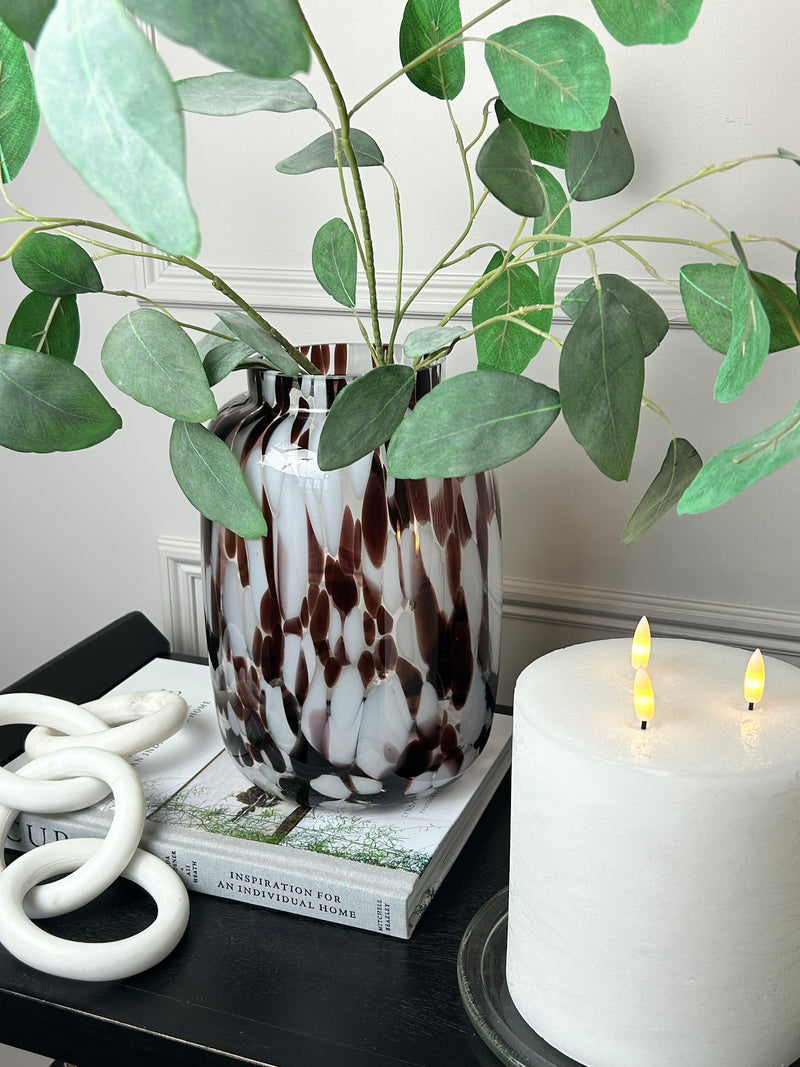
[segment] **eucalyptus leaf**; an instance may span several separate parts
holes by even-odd
[[[151,245],[177,255],[194,255],[199,247],[199,228],[186,190],[184,129],[177,92],[160,58],[118,0],[59,0],[41,33],[37,49],[36,82],[42,112],[58,148],[85,181],[129,227]],[[225,23],[236,23],[238,19],[224,19]],[[173,5],[158,5],[169,11]]]
[[[611,97],[608,109],[598,129],[591,131],[573,131],[569,137],[566,153],[565,175],[568,188],[573,198],[579,201],[590,201],[616,194],[628,185],[634,175],[635,165],[634,156],[621,119],[616,101]]]
[[[513,261],[502,273],[474,298],[472,305],[472,318],[478,357],[478,367],[483,370],[497,370],[520,374],[541,348],[552,323],[553,310],[551,306],[538,307],[543,301],[538,277],[533,268],[525,264],[514,265]],[[484,275],[491,274],[502,266],[504,255],[498,251],[488,265]],[[524,307],[534,309],[509,319],[488,323],[491,319],[510,314]]]
[[[228,10],[221,8],[218,0],[126,0],[125,5],[136,15],[178,43],[192,47],[206,57],[235,70],[261,77],[282,78],[310,68],[310,52],[306,40],[301,16],[293,0],[239,0]]]
[[[726,263],[697,263],[684,265],[680,273],[680,291],[687,317],[694,330],[709,347],[718,352],[726,353],[731,343],[732,327],[732,292],[736,267]],[[770,326],[769,352],[774,352],[793,347],[799,343],[791,324],[800,329],[800,303],[795,292],[776,277],[753,271],[751,276],[768,317]]]
[[[55,0],[0,0],[0,18],[16,36],[35,46],[43,25],[48,16],[55,5]]]
[[[253,353],[252,347],[244,342],[238,341],[220,341],[208,350],[203,357],[203,365],[209,385],[213,386],[223,380],[236,368]]]
[[[243,538],[254,539],[266,536],[268,530],[265,518],[248,489],[237,459],[228,447],[208,429],[197,423],[176,421],[173,426],[169,448],[172,470],[180,487],[193,506],[210,520],[220,523]]]
[[[482,146],[476,161],[476,173],[494,197],[513,212],[524,217],[536,217],[545,210],[545,193],[540,179],[534,169],[525,140],[513,122],[509,119],[501,123]]]
[[[732,292],[732,323],[731,338],[725,359],[718,373],[714,388],[714,397],[722,403],[730,402],[740,396],[745,387],[759,373],[769,351],[770,331],[769,320],[758,296],[746,266],[740,262],[735,271]]]
[[[355,237],[346,222],[338,217],[326,223],[320,228],[315,236],[312,248],[312,266],[315,276],[323,289],[339,303],[347,307],[355,308],[357,277],[357,250]]]
[[[724,504],[762,478],[769,475],[800,455],[800,403],[789,415],[766,429],[723,450],[708,461],[681,498],[678,505],[678,514],[694,514],[703,512]]]
[[[543,212],[533,221],[533,235],[547,233],[569,236],[571,232],[571,214],[566,193],[557,179],[550,171],[543,167],[536,166],[535,170],[542,184],[545,196],[545,206]],[[563,258],[556,254],[567,243],[543,237],[532,246],[532,253],[538,256],[552,253],[548,257],[537,262],[541,297],[543,302],[553,303],[555,299],[555,282]]]
[[[0,118],[0,164],[3,182],[10,182],[16,177],[29,154],[37,135],[39,123],[39,110],[32,74],[24,45],[19,37],[4,23],[0,22]]]
[[[0,410],[4,413],[0,425],[0,445],[17,451],[41,453],[82,449],[100,443],[122,426],[121,419],[84,372],[73,364],[42,353],[3,344],[0,348]]]
[[[223,71],[207,75],[182,79],[175,83],[181,107],[184,111],[222,117],[240,115],[260,110],[284,113],[307,109],[316,109],[316,101],[303,84],[293,78],[273,79],[256,77],[235,71]]]
[[[151,308],[133,310],[114,325],[103,343],[101,354],[102,365],[107,376],[119,389],[139,402],[175,419],[198,422],[216,416],[217,407],[196,347],[184,330],[166,314]]]
[[[554,422],[560,409],[558,392],[522,376],[493,370],[477,370],[446,379],[418,401],[395,432],[386,454],[390,474],[400,478],[460,477],[497,467],[529,450]]]
[[[217,312],[220,320],[233,334],[266,360],[272,368],[284,374],[295,375],[299,372],[296,363],[277,340],[264,328],[243,311],[230,309]]]
[[[278,163],[275,168],[280,173],[294,175],[309,173],[320,169],[337,168],[339,164],[336,153],[336,140],[340,137],[341,131],[337,130],[335,140],[333,132],[323,134],[298,152]],[[379,147],[370,135],[358,129],[350,129],[350,137],[358,167],[383,166],[384,158]],[[341,157],[341,165],[349,168],[349,163],[342,150]]]
[[[488,38],[485,45],[486,61],[503,103],[516,115],[531,122],[560,129],[577,130],[593,130],[599,126],[607,110],[610,97],[610,77],[603,49],[593,31],[575,19],[555,15],[532,19],[504,29]]]
[[[563,169],[566,161],[566,149],[569,131],[542,126],[514,115],[499,98],[494,107],[499,124],[509,118],[516,125],[525,140],[531,159],[550,166],[555,166]]]
[[[462,19],[458,0],[407,0],[400,27],[399,42],[401,63],[405,66],[461,28]],[[407,72],[407,76],[416,87],[429,94],[440,99],[453,99],[461,92],[465,79],[465,61],[463,44],[458,43],[449,46]]]
[[[698,16],[703,0],[672,0],[668,3],[660,0],[592,0],[593,5],[608,31],[623,45],[650,44],[667,44],[682,41],[687,37]]]
[[[633,336],[638,331],[641,350],[645,356],[649,355],[660,345],[669,330],[669,322],[662,308],[647,292],[623,276],[611,274],[600,274],[599,279],[603,292],[615,296],[615,310],[619,315],[626,314],[630,321],[630,331]],[[562,310],[575,322],[587,304],[596,301],[596,287],[593,279],[588,279],[569,293],[562,303]]]
[[[28,235],[12,254],[12,266],[19,279],[32,291],[52,296],[62,296],[93,292],[101,292],[103,288],[102,280],[93,261],[84,248],[66,236],[36,231]]]
[[[629,475],[637,436],[644,381],[644,360],[647,349],[636,321],[601,276],[599,289],[595,288],[566,337],[562,350],[559,367],[559,383],[564,416],[571,433],[601,472],[613,480],[625,480]]]
[[[325,420],[319,441],[317,460],[321,470],[332,470],[354,462],[387,442],[403,419],[413,392],[415,377],[414,371],[409,366],[388,364],[376,367],[352,381],[338,394]]]
[[[74,362],[80,338],[80,323],[76,297],[72,295],[54,297],[32,291],[22,300],[9,325],[5,343],[13,347],[39,351],[66,362]]]
[[[702,468],[702,461],[696,449],[684,438],[678,438],[671,442],[659,471],[625,526],[620,540],[629,545],[635,543],[668,511],[675,506],[680,498]]]
[[[403,352],[408,359],[413,360],[429,356],[435,353],[443,355],[448,353],[459,339],[463,336],[464,331],[458,327],[447,326],[441,327],[424,327],[416,330],[407,335],[403,344]]]

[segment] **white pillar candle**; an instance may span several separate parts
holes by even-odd
[[[800,669],[768,658],[764,696],[755,710],[748,711],[742,688],[749,652],[700,642],[655,639],[648,669],[655,694],[655,716],[643,732],[633,706],[630,640],[613,640],[575,646],[538,659],[521,674],[515,690],[507,979],[513,1001],[526,1022],[553,1047],[588,1067],[787,1067],[800,1057]]]

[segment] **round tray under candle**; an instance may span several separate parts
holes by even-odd
[[[504,889],[485,904],[470,922],[460,945],[457,964],[460,993],[471,1022],[490,1050],[509,1067],[581,1067],[576,1062],[551,1046],[528,1026],[513,1004],[506,981],[505,969],[508,919],[508,889]]]

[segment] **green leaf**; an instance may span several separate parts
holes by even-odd
[[[220,320],[231,333],[265,359],[272,368],[284,374],[295,375],[299,372],[297,364],[273,336],[243,311],[230,309],[217,312]]]
[[[55,4],[55,0],[0,0],[0,18],[16,36],[35,46],[40,32],[45,21]]]
[[[684,265],[680,273],[680,291],[687,317],[692,327],[705,343],[715,351],[726,353],[731,343],[732,329],[732,292],[736,267],[730,264],[697,263]],[[790,318],[796,325],[800,324],[800,304],[795,293],[784,283],[778,279],[760,272],[752,272],[751,276],[770,323],[769,352],[777,352],[799,344],[790,324]]]
[[[668,3],[660,0],[591,0],[606,29],[623,45],[676,43],[686,39],[699,13],[703,0],[672,0]]]
[[[509,118],[517,127],[525,140],[531,159],[550,166],[564,168],[566,159],[566,147],[570,131],[541,126],[513,114],[499,98],[494,107],[499,124]]]
[[[565,175],[568,188],[573,198],[579,201],[592,201],[615,194],[627,186],[633,177],[635,166],[634,156],[623,125],[616,102],[611,98],[608,109],[599,128],[589,132],[573,131],[570,135],[567,146]]]
[[[123,425],[119,415],[108,403],[85,373],[74,365],[46,354],[9,346],[0,346],[0,445],[22,452],[39,452],[70,451],[89,447],[107,438]]]
[[[320,169],[337,168],[339,164],[336,154],[336,146],[341,130],[336,130],[336,140],[333,133],[323,134],[298,152],[277,163],[276,170],[280,173],[294,175],[309,173]],[[350,129],[351,141],[359,167],[379,166],[383,165],[384,159],[382,152],[371,136],[359,129]],[[343,167],[350,167],[343,151],[340,162]]]
[[[571,130],[593,130],[599,126],[607,110],[610,96],[610,77],[602,47],[594,33],[580,22],[561,16],[546,16],[525,21],[490,36],[485,45],[486,60],[502,101],[515,115],[540,125]]]
[[[261,78],[233,71],[221,71],[213,74],[183,79],[175,83],[181,107],[184,111],[214,116],[229,116],[240,115],[260,110],[285,113],[305,109],[316,109],[316,102],[303,84],[293,78],[275,79]]]
[[[636,321],[601,276],[599,290],[595,287],[565,339],[559,365],[559,380],[564,417],[572,434],[601,472],[613,480],[626,480],[629,474],[637,436],[644,379],[644,358],[648,350]]]
[[[315,276],[323,289],[339,303],[347,307],[355,307],[356,299],[357,269],[357,251],[355,237],[346,222],[338,217],[326,223],[320,228],[315,236],[312,248],[312,266]]]
[[[668,332],[669,322],[662,308],[647,292],[621,275],[601,274],[599,278],[603,292],[614,296],[616,300],[615,308],[620,315],[625,314],[629,317],[629,331],[633,337],[637,333],[644,356],[650,355],[660,344]],[[588,279],[569,293],[562,303],[562,310],[575,322],[587,304],[596,300],[596,287],[593,279]]]
[[[57,147],[85,181],[127,225],[151,245],[177,255],[195,255],[199,246],[199,232],[186,187],[183,118],[174,84],[159,57],[118,0],[60,0],[39,36],[37,55],[37,90],[42,111]]]
[[[16,177],[29,154],[37,135],[40,115],[32,75],[24,44],[4,23],[0,22],[0,118],[0,165],[3,181],[7,183]]]
[[[458,0],[407,0],[400,28],[399,41],[401,63],[405,66],[461,28],[462,19]],[[463,44],[458,44],[447,48],[407,72],[407,76],[417,88],[439,99],[453,99],[461,92],[465,79],[465,61]]]
[[[553,307],[543,307],[508,319],[483,326],[475,334],[479,368],[521,373],[542,347],[545,333],[551,328]],[[534,307],[543,303],[538,276],[530,266],[524,264],[514,265],[512,261],[508,268],[475,297],[472,304],[472,320],[474,328],[500,315],[506,315],[524,307]],[[485,275],[491,274],[503,264],[504,254],[498,251],[489,263]]]
[[[702,460],[694,447],[685,438],[678,438],[670,443],[661,468],[628,521],[620,539],[626,544],[636,543],[666,512],[676,505],[684,492],[694,479],[702,467]]]
[[[209,519],[218,522],[242,537],[253,539],[266,536],[268,529],[265,519],[247,487],[237,459],[228,447],[208,429],[197,423],[179,421],[174,424],[170,439],[170,462],[177,482],[193,506]]]
[[[515,124],[509,119],[501,123],[482,146],[476,161],[476,173],[495,198],[514,213],[531,218],[541,214],[545,207],[545,196],[543,186],[533,166],[525,140]]]
[[[709,460],[683,495],[678,505],[678,514],[696,514],[712,509],[728,501],[762,478],[769,475],[800,455],[800,403],[788,416],[762,431],[725,449]]]
[[[759,372],[769,351],[770,329],[768,317],[758,297],[746,266],[740,262],[735,271],[732,292],[732,325],[731,338],[725,359],[718,373],[714,388],[714,397],[722,403],[730,402],[740,396],[745,387]]]
[[[446,355],[462,336],[464,332],[460,327],[424,327],[416,330],[407,335],[403,344],[403,352],[408,359],[414,360],[435,354]]]
[[[102,291],[103,283],[92,259],[80,245],[66,236],[34,231],[17,247],[12,256],[12,265],[19,279],[31,290],[52,296],[59,296]]]
[[[252,347],[241,341],[222,341],[217,343],[206,352],[203,358],[203,365],[209,384],[213,386],[217,384],[225,378],[245,360],[253,354]]]
[[[218,0],[125,0],[126,6],[135,14],[175,41],[188,46],[222,65],[254,76],[282,78],[310,68],[310,54],[304,33],[302,20],[293,0],[239,0],[229,9],[221,9]]]
[[[559,396],[554,390],[519,375],[491,370],[477,370],[446,379],[418,401],[413,410],[409,411],[392,438],[387,453],[388,469],[393,476],[404,478],[439,477],[460,477],[497,467],[529,450],[555,421],[559,411]]]
[[[320,436],[318,448],[318,463],[321,470],[332,470],[354,462],[387,442],[403,419],[414,388],[415,374],[411,367],[400,365],[383,365],[374,368],[348,384],[337,396],[327,416]]]
[[[217,408],[196,347],[184,330],[170,317],[151,307],[131,311],[111,329],[102,346],[101,359],[105,373],[119,389],[139,402],[175,419],[197,422],[216,416]]]
[[[547,232],[567,236],[571,233],[571,215],[566,194],[558,180],[546,168],[537,166],[535,170],[542,183],[545,195],[545,209],[533,222],[533,235]],[[532,250],[535,255],[543,255],[549,252],[554,254],[537,262],[541,297],[543,302],[553,303],[555,299],[555,282],[563,257],[556,254],[567,243],[563,241],[553,241],[543,238],[532,246]]]
[[[80,325],[76,296],[55,297],[31,291],[22,301],[9,324],[6,339],[8,345],[42,352],[69,363],[74,361],[80,337]]]

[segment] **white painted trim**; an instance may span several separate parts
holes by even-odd
[[[161,562],[160,566],[163,619],[167,637],[173,651],[183,654],[204,656],[206,652],[205,630],[203,619],[203,594],[200,542],[159,536],[158,546]]]
[[[563,633],[559,644],[570,644],[570,630],[596,634],[597,638],[630,634],[639,617],[647,613],[654,635],[708,640],[748,648],[760,647],[765,653],[800,661],[800,612],[783,612],[762,608],[700,601],[624,591],[513,578],[504,580],[504,621],[541,627],[559,627]],[[162,536],[158,542],[161,561],[163,612],[173,649],[185,653],[205,656],[205,644],[200,543]]]
[[[247,266],[211,265],[209,269],[221,277],[254,307],[261,311],[303,314],[325,314],[352,318],[352,311],[336,303],[325,294],[310,269],[266,268]],[[214,310],[227,304],[226,299],[203,278],[187,268],[152,260],[139,260],[142,287],[147,298],[171,307],[190,307]],[[446,309],[455,305],[475,280],[475,275],[447,273],[433,279],[407,313],[407,318],[437,320]],[[629,279],[646,291],[661,305],[673,327],[687,327],[688,323],[677,287],[648,277]],[[394,308],[394,275],[385,271],[378,276],[378,299],[381,307]],[[560,300],[584,279],[577,277],[561,277],[555,297]],[[420,274],[405,274],[404,292],[409,295],[424,276]],[[470,321],[469,308],[456,315],[456,322]],[[555,322],[568,322],[564,313],[556,313]],[[360,298],[358,311],[363,314],[366,309],[364,300]]]

